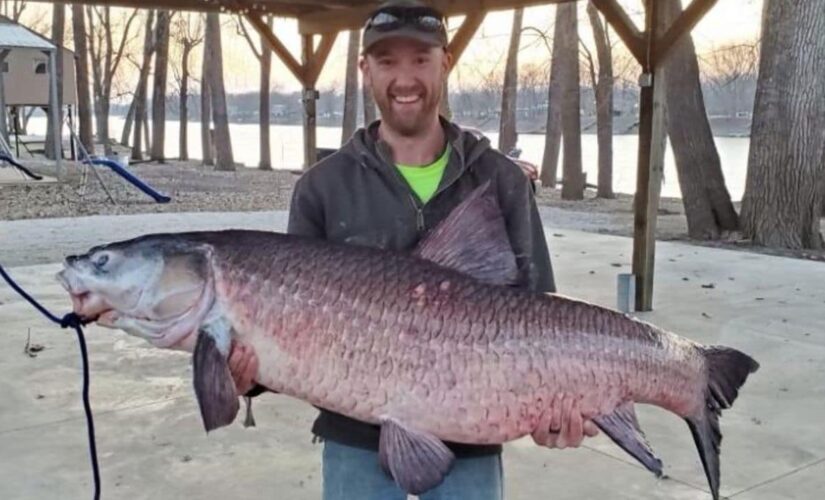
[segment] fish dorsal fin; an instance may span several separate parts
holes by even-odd
[[[480,281],[493,284],[516,284],[518,279],[516,260],[506,229],[504,218],[495,196],[488,193],[490,181],[477,188],[419,243],[414,255],[469,275]]]

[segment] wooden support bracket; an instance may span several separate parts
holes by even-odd
[[[592,0],[593,5],[604,15],[606,20],[613,28],[622,40],[627,48],[638,62],[644,66],[647,58],[645,51],[646,42],[642,34],[621,6],[616,0]]]
[[[450,41],[448,47],[448,52],[453,56],[453,65],[457,64],[458,61],[480,25],[483,21],[486,15],[486,11],[475,11],[467,14],[460,27]]]
[[[695,26],[715,4],[718,0],[693,0],[691,4],[686,8],[662,36],[657,41],[656,48],[653,59],[657,65],[663,62],[673,45],[684,35],[690,32]]]
[[[262,18],[259,14],[248,13],[244,15],[256,30],[264,39],[269,47],[279,58],[295,77],[302,83],[305,81],[305,72],[304,68],[292,55]]]
[[[310,57],[309,61],[305,62],[305,82],[303,82],[305,87],[313,87],[317,81],[337,37],[337,33],[324,33],[321,37],[318,47],[314,49]]]

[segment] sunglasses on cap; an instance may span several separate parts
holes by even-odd
[[[410,26],[422,31],[434,33],[444,29],[442,18],[438,12],[427,8],[421,8],[409,9],[411,8],[397,9],[389,8],[380,11],[371,16],[368,20],[365,26],[365,30],[374,30],[378,32],[387,32],[395,30],[405,26]]]

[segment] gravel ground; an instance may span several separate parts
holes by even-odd
[[[194,162],[173,162],[163,164],[145,163],[130,166],[130,170],[154,188],[173,197],[169,204],[159,204],[106,169],[100,170],[101,177],[117,203],[111,203],[95,177],[89,173],[84,181],[80,165],[68,163],[68,176],[63,182],[46,184],[34,182],[0,185],[0,239],[3,243],[0,255],[16,265],[52,262],[91,243],[103,242],[151,231],[209,229],[225,227],[274,228],[267,221],[283,220],[298,173],[280,170],[270,171],[242,168],[232,172],[219,172]],[[536,196],[542,218],[551,228],[571,229],[622,236],[633,236],[633,197],[621,194],[612,200],[598,199],[592,190],[587,191],[583,201],[562,201],[558,189],[541,188]],[[808,252],[777,251],[752,247],[735,233],[718,242],[696,242],[687,239],[687,227],[681,199],[665,198],[661,200],[657,224],[657,240],[681,240],[703,245],[825,261],[825,252]],[[54,174],[46,165],[34,165],[33,169],[45,174]],[[165,213],[171,217],[141,217],[136,214]],[[83,216],[108,216],[135,215],[123,218],[99,218]],[[200,217],[183,214],[202,213]]]

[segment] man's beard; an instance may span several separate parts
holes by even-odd
[[[421,91],[421,86],[414,92],[395,91],[392,87],[380,95],[375,95],[375,101],[381,113],[381,119],[390,129],[403,136],[412,137],[416,136],[427,130],[435,116],[437,116],[439,104],[441,97],[441,86]],[[420,108],[413,113],[399,113],[392,109],[394,105],[392,95],[402,94],[407,95],[417,92],[421,97]]]

